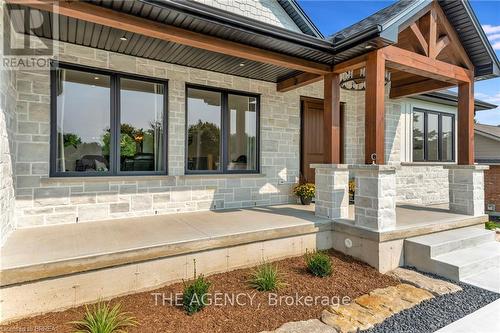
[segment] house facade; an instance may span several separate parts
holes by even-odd
[[[298,203],[291,190],[298,182],[316,182],[316,211],[301,219],[329,225],[326,229],[315,224],[300,235],[275,236],[266,228],[267,245],[275,258],[300,253],[316,242],[352,255],[384,272],[404,263],[404,237],[484,223],[484,201],[483,166],[474,165],[473,111],[495,107],[473,99],[474,81],[499,76],[499,63],[467,1],[400,1],[326,39],[293,0],[233,1],[153,1],[73,2],[8,0],[2,3],[1,12],[6,18],[1,76],[0,161],[0,205],[1,245],[18,231],[97,222],[101,226],[130,217],[144,218],[208,211],[233,212],[246,208]],[[63,259],[15,266],[2,268],[2,297],[9,319],[83,303],[130,292],[137,280],[143,289],[175,280],[155,275],[177,259],[187,262],[175,268],[185,273],[188,260],[163,253],[132,259],[125,257],[110,265],[106,258],[95,264],[62,265]],[[237,258],[256,257],[256,239],[235,244],[198,248],[190,252],[211,257],[203,273],[242,266],[241,262],[229,266],[221,252],[237,245],[243,247]],[[397,225],[396,204],[420,211],[437,211],[457,218],[428,226],[425,219],[408,234],[400,232]],[[62,297],[57,303],[25,306],[34,292],[41,299],[56,289],[67,290],[82,285],[81,298]],[[117,279],[112,269],[120,270],[124,283],[102,287],[100,295],[83,282],[89,279]],[[356,179],[355,207],[348,205],[348,179]],[[458,85],[458,95],[441,91]],[[149,273],[137,278],[140,266]],[[290,238],[301,245],[292,250]],[[174,278],[187,278],[179,272]]]
[[[488,165],[490,169],[485,172],[485,208],[488,214],[495,216],[498,216],[500,209],[500,191],[498,186],[500,179],[500,130],[498,126],[479,124],[475,124],[475,153],[477,163]]]
[[[3,113],[5,121],[2,203],[2,235],[8,235],[10,229],[17,228],[127,217],[280,204],[297,201],[291,194],[291,187],[299,181],[301,170],[301,97],[323,98],[323,86],[321,81],[285,93],[278,92],[275,83],[173,64],[67,42],[44,39],[55,52],[45,58],[52,64],[44,69],[21,68],[2,71]],[[421,204],[444,203],[448,201],[448,173],[439,165],[411,163],[425,162],[424,156],[414,157],[414,117],[422,117],[421,126],[428,110],[438,119],[442,117],[453,134],[448,162],[455,162],[457,116],[456,107],[433,101],[412,98],[388,99],[385,103],[385,160],[391,164],[403,164],[398,173],[398,200]],[[150,119],[136,122],[143,128],[149,122],[161,120],[163,126],[152,140],[164,140],[159,146],[146,148],[144,158],[152,158],[152,150],[163,160],[161,166],[150,167],[155,161],[145,160],[145,172],[131,160],[129,170],[112,171],[103,151],[102,143],[110,129],[110,113],[121,112],[124,119],[124,100],[120,111],[111,110],[109,104],[84,106],[86,98],[93,98],[91,75],[100,75],[104,81],[118,75],[121,81],[128,77],[141,82],[155,81],[163,90],[157,95],[163,104],[149,111]],[[207,92],[218,98],[228,92],[230,96],[253,96],[256,107],[251,123],[242,124],[254,134],[253,163],[247,170],[227,170],[227,166],[199,166],[199,170],[190,170],[189,163],[193,162],[186,123],[199,110],[191,110],[188,102],[198,103],[201,99],[187,95],[191,90],[194,94]],[[364,163],[364,91],[341,90],[340,100],[344,105],[344,162],[350,164]],[[213,1],[209,5],[292,31],[301,30],[279,2],[235,4]],[[96,171],[94,160],[88,168],[78,160],[85,156],[102,160],[104,170]],[[80,79],[80,91],[74,89],[65,96],[57,92],[55,85],[76,85]],[[63,149],[57,147],[56,130],[67,136]],[[232,161],[245,154],[227,152],[231,147],[224,146],[225,151],[216,151],[220,155],[229,154]],[[75,77],[64,82],[60,77],[51,80],[51,72]],[[86,107],[104,110],[100,115],[96,112],[85,114]],[[98,131],[89,130],[97,123],[103,123]],[[101,91],[102,97],[109,98],[109,91]],[[70,140],[73,134],[77,143],[72,147]],[[115,34],[118,43],[128,43]],[[216,110],[218,118],[227,109]],[[117,89],[108,84],[103,90]],[[145,104],[151,105],[146,96]],[[140,154],[134,146],[134,154]],[[56,119],[65,116],[67,120]]]

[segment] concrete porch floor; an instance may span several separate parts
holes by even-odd
[[[307,206],[295,205],[279,205],[241,209],[198,212],[122,219],[21,229],[14,231],[1,249],[0,286],[45,278],[182,254],[262,241],[314,233],[321,231],[335,230],[361,233],[366,237],[380,240],[395,239],[475,224],[483,222],[480,218],[450,213],[445,207],[428,207],[412,205],[401,205],[397,207],[397,226],[395,230],[384,232],[377,232],[366,229],[359,230],[353,224],[353,220],[336,220],[334,224],[329,220],[316,217],[314,213],[314,205]]]

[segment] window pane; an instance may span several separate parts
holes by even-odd
[[[164,162],[165,156],[163,120],[164,112],[164,86],[161,84],[130,79],[120,79],[120,171],[161,171],[165,170]]]
[[[414,111],[413,116],[413,161],[420,161],[424,160],[424,113],[416,111]]]
[[[188,140],[188,154],[187,169],[191,170],[216,171],[221,169],[220,156],[221,109],[221,94],[217,92],[188,88],[187,114]]]
[[[442,148],[443,146],[442,159],[445,161],[452,161],[453,157],[453,120],[452,116],[444,116],[443,114],[442,119]]]
[[[57,109],[57,123],[56,150],[57,154],[56,167],[56,172],[105,172],[109,171],[110,139],[109,131],[110,127],[110,76],[88,73],[66,69],[58,69],[56,81]]]
[[[428,155],[427,157],[429,161],[437,161],[439,158],[438,153],[439,149],[438,138],[439,133],[438,132],[438,123],[439,115],[435,114],[428,113],[427,118],[427,139]]]
[[[256,170],[257,166],[256,156],[257,150],[256,129],[257,131],[256,116],[257,99],[254,97],[250,97],[234,95],[228,95],[228,102],[230,120],[229,123],[230,128],[229,147],[229,159],[228,170]]]

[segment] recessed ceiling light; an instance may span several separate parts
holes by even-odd
[[[365,49],[370,49],[374,47],[371,45],[367,45],[366,44]]]
[[[95,75],[94,79],[97,80],[100,78],[96,76]]]
[[[244,67],[246,65],[244,63],[240,63],[239,65],[240,67]]]
[[[123,41],[127,41],[127,37],[123,36],[119,38],[121,39],[119,40]]]

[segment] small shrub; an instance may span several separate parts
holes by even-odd
[[[97,304],[91,307],[86,306],[86,312],[83,320],[71,322],[71,323],[76,329],[75,333],[127,333],[126,328],[137,326],[135,318],[131,316],[129,312],[123,312],[119,303],[111,307],[109,303],[99,301]]]
[[[330,276],[333,270],[332,267],[332,263],[330,257],[326,253],[322,252],[315,252],[311,253],[306,253],[304,257],[308,269],[310,273],[316,276],[323,277]]]
[[[205,279],[203,275],[200,275],[192,282],[188,284],[184,283],[183,300],[183,306],[185,311],[190,315],[191,315],[201,310],[205,307],[208,290],[210,286],[210,282]]]
[[[249,281],[250,286],[259,291],[276,291],[287,285],[284,281],[283,277],[279,270],[277,265],[272,265],[274,264],[264,262],[256,268],[253,272]]]
[[[303,183],[305,184],[300,184],[294,187],[293,192],[297,197],[309,199],[315,197],[315,185],[311,183]]]
[[[493,222],[494,221],[490,221],[485,223],[485,228],[489,230],[496,230],[497,226],[498,227],[497,223]]]

